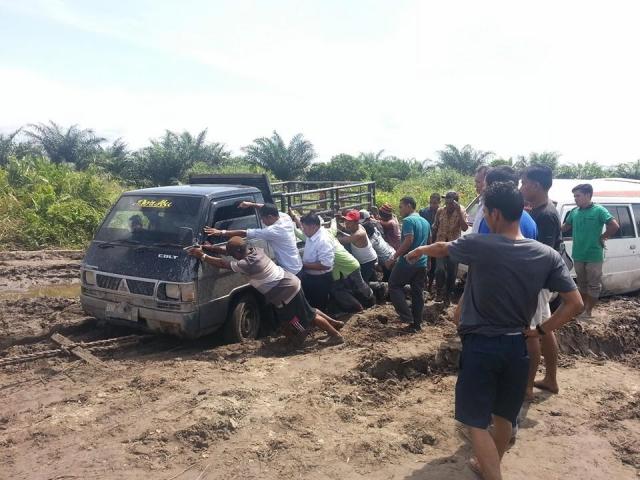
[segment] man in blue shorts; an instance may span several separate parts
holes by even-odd
[[[529,364],[525,337],[536,337],[557,329],[569,321],[583,309],[583,302],[564,262],[558,252],[535,240],[524,238],[520,231],[520,221],[525,201],[513,182],[496,182],[487,187],[484,198],[484,217],[493,235],[470,234],[452,242],[440,242],[415,249],[406,256],[409,262],[423,255],[437,258],[447,256],[470,266],[458,331],[462,340],[460,368],[456,389],[455,418],[468,427],[475,456],[469,464],[485,480],[501,480],[500,461],[509,443],[512,427],[524,400]],[[538,304],[538,294],[542,288],[558,291],[564,302],[544,324],[531,331],[529,326]],[[492,422],[494,426],[492,434],[487,429]]]

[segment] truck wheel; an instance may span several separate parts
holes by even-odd
[[[238,298],[233,307],[225,324],[224,331],[224,340],[230,343],[238,343],[257,338],[260,327],[260,311],[259,306],[254,296],[250,294],[244,294]]]

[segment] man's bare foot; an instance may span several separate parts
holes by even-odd
[[[557,384],[551,384],[548,380],[544,379],[542,381],[538,381],[534,382],[534,386],[539,389],[547,391],[554,394],[558,394],[559,392],[559,388]]]
[[[469,468],[480,478],[484,478],[482,474],[481,468],[479,463],[476,457],[474,456],[469,459],[468,464]]]
[[[325,338],[318,341],[319,344],[326,346],[332,346],[341,345],[345,343],[345,339],[342,335],[332,336],[330,335]]]

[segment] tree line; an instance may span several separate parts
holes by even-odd
[[[560,163],[560,154],[556,152],[542,152],[502,159],[490,151],[478,150],[467,144],[461,148],[448,144],[438,152],[435,160],[405,159],[384,155],[384,151],[354,154],[341,153],[334,156],[327,162],[313,162],[317,157],[313,144],[301,134],[294,135],[287,143],[275,130],[271,136],[258,138],[243,148],[241,155],[235,155],[222,143],[208,140],[206,129],[198,133],[166,131],[162,136],[150,140],[148,146],[132,151],[120,137],[111,143],[91,129],[83,129],[76,125],[64,127],[52,121],[48,123],[30,124],[8,134],[0,134],[0,166],[6,166],[11,159],[20,160],[29,157],[45,157],[54,164],[67,164],[78,170],[92,169],[103,172],[125,184],[140,186],[167,185],[185,181],[190,173],[251,171],[268,173],[274,178],[281,180],[307,179],[314,180],[375,180],[380,189],[389,191],[400,182],[439,170],[450,170],[469,176],[481,165],[509,165],[518,170],[532,164],[543,164],[551,167],[557,178],[577,178],[620,177],[640,179],[640,160],[608,167],[592,162],[569,164]]]

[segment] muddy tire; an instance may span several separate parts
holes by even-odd
[[[240,343],[257,338],[260,330],[261,321],[260,316],[260,307],[255,297],[250,294],[243,294],[234,303],[224,327],[224,340],[229,343]]]

